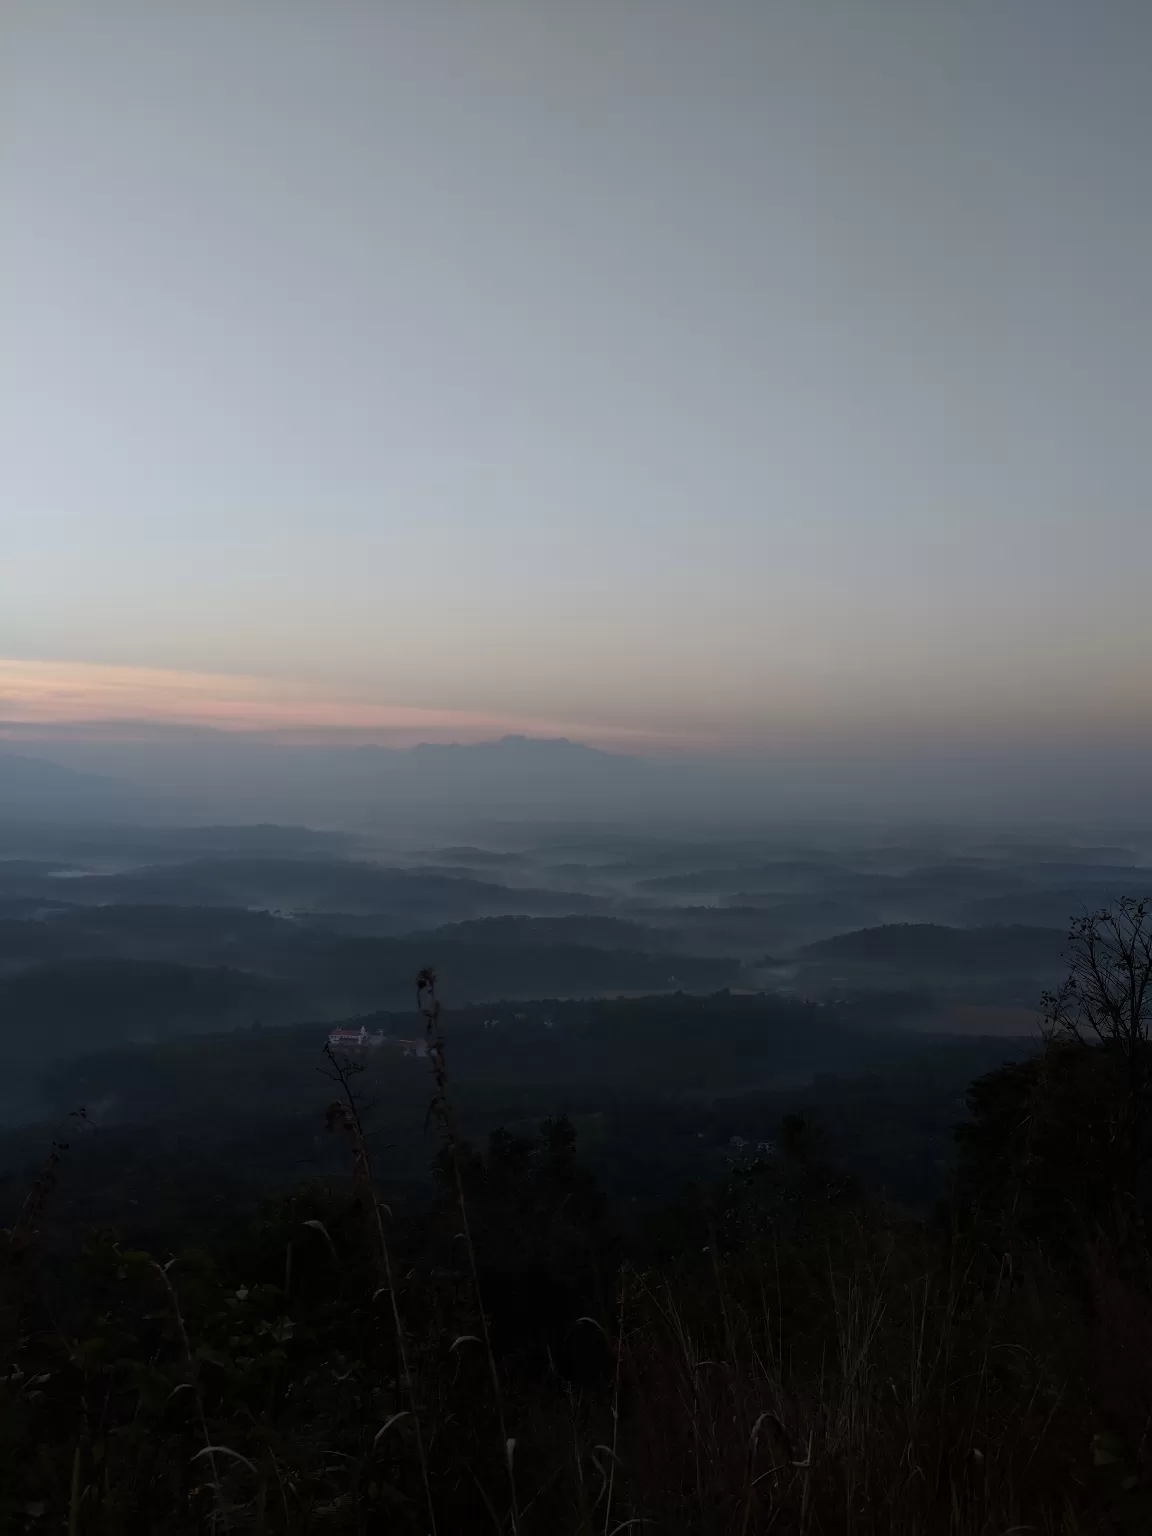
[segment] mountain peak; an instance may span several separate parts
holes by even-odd
[[[476,754],[511,753],[541,755],[546,754],[557,756],[567,753],[605,757],[617,755],[562,737],[540,737],[517,733],[509,733],[501,737],[470,743],[420,743],[408,750],[415,753],[444,752],[455,754]]]

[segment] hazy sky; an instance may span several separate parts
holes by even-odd
[[[748,744],[1147,735],[1152,697],[1152,4],[1147,0],[362,0],[0,0],[0,718],[122,715],[468,729],[563,729],[590,739]]]

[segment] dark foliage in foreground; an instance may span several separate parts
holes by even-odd
[[[1145,1233],[1151,1206],[1147,1018],[1105,947],[1146,933],[1143,909],[1124,909],[1079,936],[1097,971],[1051,1000],[1052,1039],[1037,1059],[992,1073],[973,1086],[956,1194],[938,1223],[918,1223],[883,1208],[834,1167],[818,1128],[799,1115],[785,1119],[774,1144],[739,1148],[728,1177],[637,1225],[606,1201],[578,1162],[571,1125],[552,1119],[532,1137],[495,1133],[482,1150],[458,1139],[437,1009],[425,977],[422,998],[431,1051],[435,1182],[429,1198],[388,1206],[387,1168],[373,1167],[362,1130],[355,1072],[335,1059],[327,1123],[347,1148],[349,1176],[340,1186],[307,1185],[274,1202],[235,1240],[172,1255],[133,1250],[105,1231],[69,1248],[41,1241],[54,1184],[83,1146],[80,1125],[67,1152],[54,1150],[5,1246],[0,1322],[2,1529],[80,1533],[236,1531],[619,1533],[957,1533],[1144,1531],[1151,1525],[1152,1269]]]

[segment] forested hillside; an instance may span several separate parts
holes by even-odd
[[[7,1196],[12,1216],[3,1252],[1,1421],[10,1455],[4,1516],[14,1528],[87,1532],[245,1530],[613,1532],[643,1523],[677,1532],[1143,1530],[1152,1516],[1152,1474],[1141,1430],[1152,1404],[1142,1338],[1152,1335],[1152,1292],[1144,1230],[1152,1156],[1149,916],[1140,904],[1124,903],[1073,928],[1069,980],[1048,999],[1048,1038],[1005,1061],[1001,1042],[922,1042],[918,1068],[895,1039],[816,1005],[731,996],[501,1009],[502,1018],[442,1010],[430,971],[418,977],[418,1011],[375,1020],[388,1040],[402,1026],[421,1043],[410,1056],[333,1051],[320,1029],[247,1031],[80,1060],[55,1084],[62,1100],[85,1088],[101,1097]],[[721,1096],[762,1058],[782,1070],[816,1061],[823,1049],[856,1072]],[[519,1107],[515,1123],[493,1123],[498,1098],[538,1093],[551,1074],[570,1083],[571,1115]],[[430,1180],[395,1134],[421,1118]],[[693,1103],[671,1090],[695,1069],[712,1087]],[[289,1174],[282,1156],[303,1132],[298,1170]]]

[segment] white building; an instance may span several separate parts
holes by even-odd
[[[381,1031],[370,1035],[362,1024],[359,1028],[345,1027],[335,1027],[329,1032],[328,1041],[330,1048],[346,1051],[352,1049],[363,1050],[388,1046],[406,1057],[427,1058],[428,1046],[425,1038],[405,1039],[386,1035]]]
[[[363,1047],[367,1044],[368,1036],[366,1028],[362,1026],[358,1029],[343,1027],[337,1027],[331,1030],[328,1037],[328,1042],[331,1047],[346,1049],[353,1047]]]

